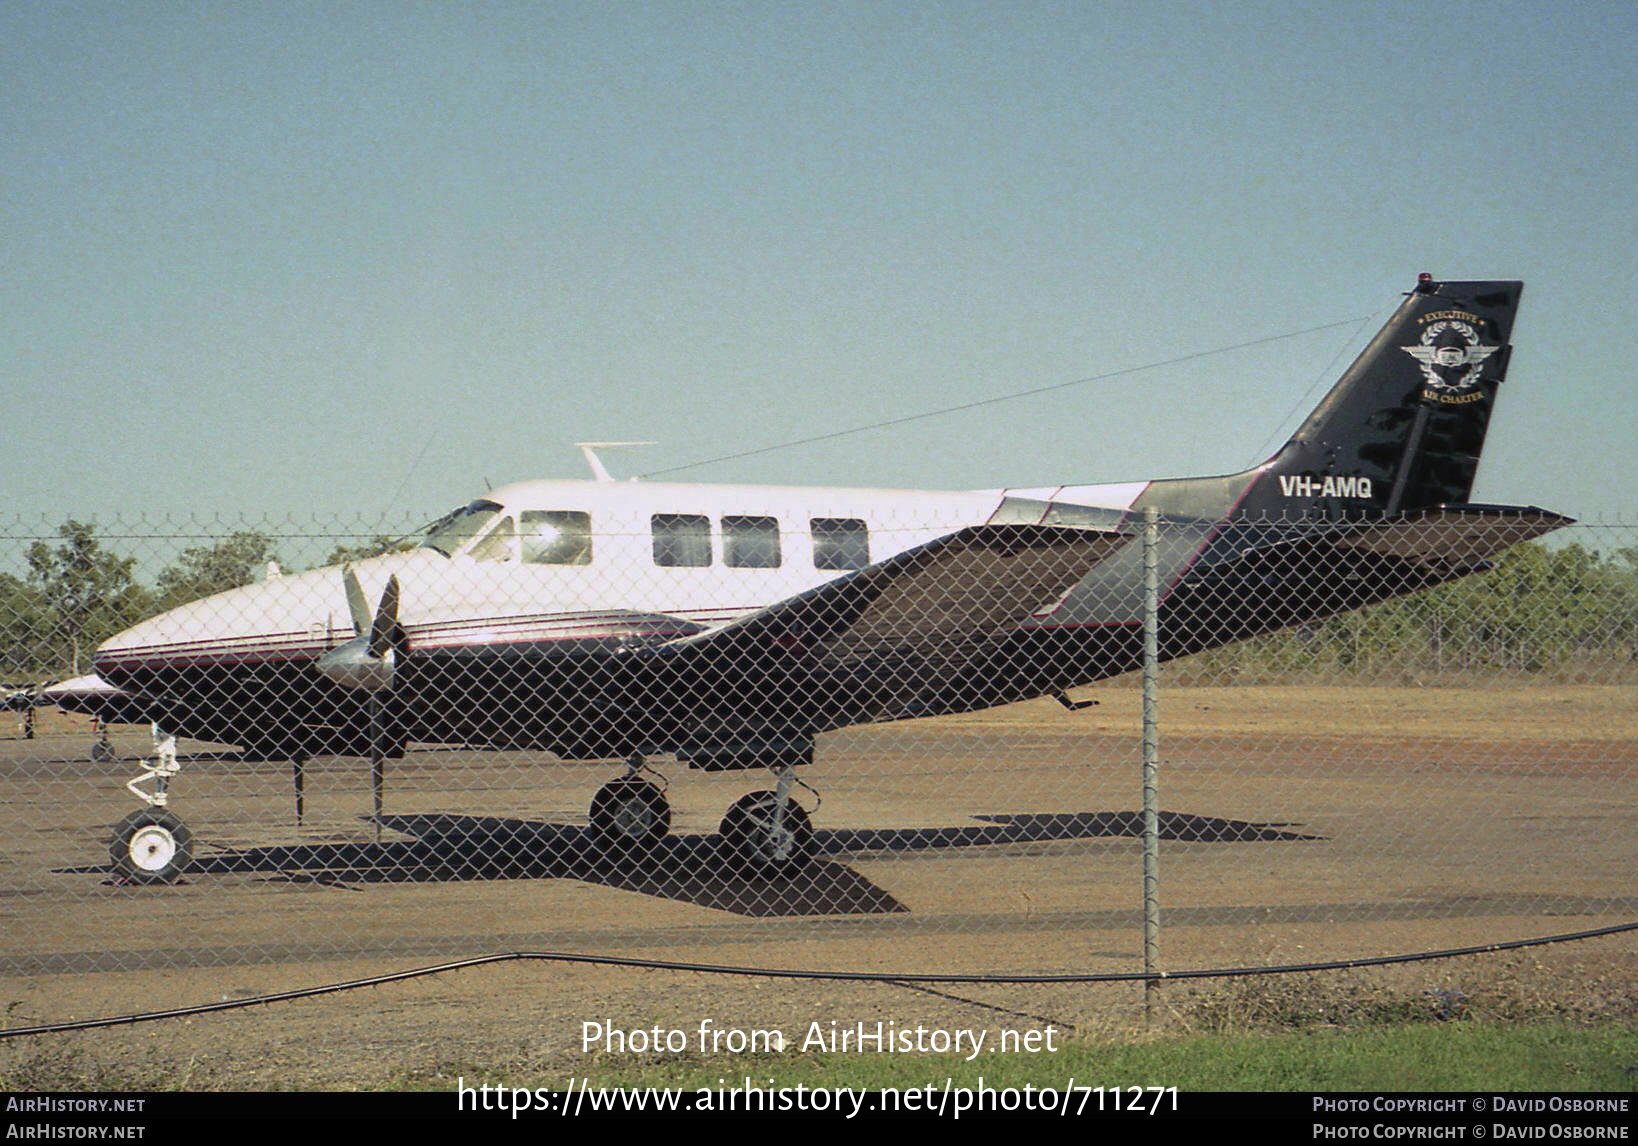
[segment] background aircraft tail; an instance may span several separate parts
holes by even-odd
[[[1436,282],[1425,276],[1285,446],[1256,473],[1238,507],[1239,515],[1332,520],[1394,516],[1468,501],[1497,391],[1504,378],[1510,351],[1509,339],[1523,284],[1515,281]]]

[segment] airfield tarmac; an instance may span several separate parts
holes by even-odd
[[[222,747],[184,742],[173,807],[195,831],[195,869],[177,886],[116,887],[106,873],[108,828],[136,804],[122,786],[151,747],[145,729],[113,729],[119,763],[91,763],[85,724],[44,713],[36,740],[0,740],[0,839],[0,1002],[10,1027],[215,1002],[497,952],[544,951],[800,970],[951,974],[1137,971],[1142,965],[1137,692],[1111,686],[1083,713],[1040,702],[966,716],[851,729],[825,737],[806,780],[822,791],[816,862],[771,880],[724,871],[713,831],[729,802],[768,783],[763,772],[704,775],[658,760],[671,782],[673,836],[644,863],[611,862],[590,849],[583,824],[590,796],[617,768],[559,762],[539,754],[417,748],[389,766],[379,844],[365,765],[356,760],[315,760],[306,771],[304,824],[296,827],[288,765],[244,762]],[[1170,970],[1334,960],[1490,943],[1638,920],[1638,689],[1570,684],[1533,688],[1167,688],[1162,701],[1161,966]],[[1040,1027],[1049,1019],[1087,1034],[1135,1022],[1142,988],[1123,986],[932,987],[769,980],[543,962],[513,963],[244,1012],[54,1039],[112,1070],[183,1071],[238,1086],[361,1085],[468,1061],[578,1065],[581,1024],[804,1028],[811,1019]],[[1564,981],[1638,983],[1638,940],[1627,934],[1529,957]]]

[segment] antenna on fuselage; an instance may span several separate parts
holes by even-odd
[[[593,473],[595,480],[599,482],[614,482],[615,480],[604,465],[595,451],[599,449],[644,446],[658,443],[651,441],[601,441],[574,443],[580,449]],[[633,476],[632,481],[639,480]]]

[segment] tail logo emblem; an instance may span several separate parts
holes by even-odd
[[[1418,360],[1425,380],[1424,397],[1445,404],[1466,404],[1481,400],[1483,396],[1479,388],[1481,365],[1500,347],[1481,345],[1478,331],[1472,323],[1478,320],[1462,311],[1443,311],[1423,316],[1421,322],[1428,323],[1418,344],[1401,348]]]

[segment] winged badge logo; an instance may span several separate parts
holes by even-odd
[[[1482,363],[1500,348],[1481,344],[1478,332],[1472,324],[1456,319],[1444,319],[1433,323],[1424,330],[1418,344],[1401,348],[1418,360],[1425,379],[1424,397],[1448,404],[1463,404],[1479,400],[1482,395],[1478,388]]]

